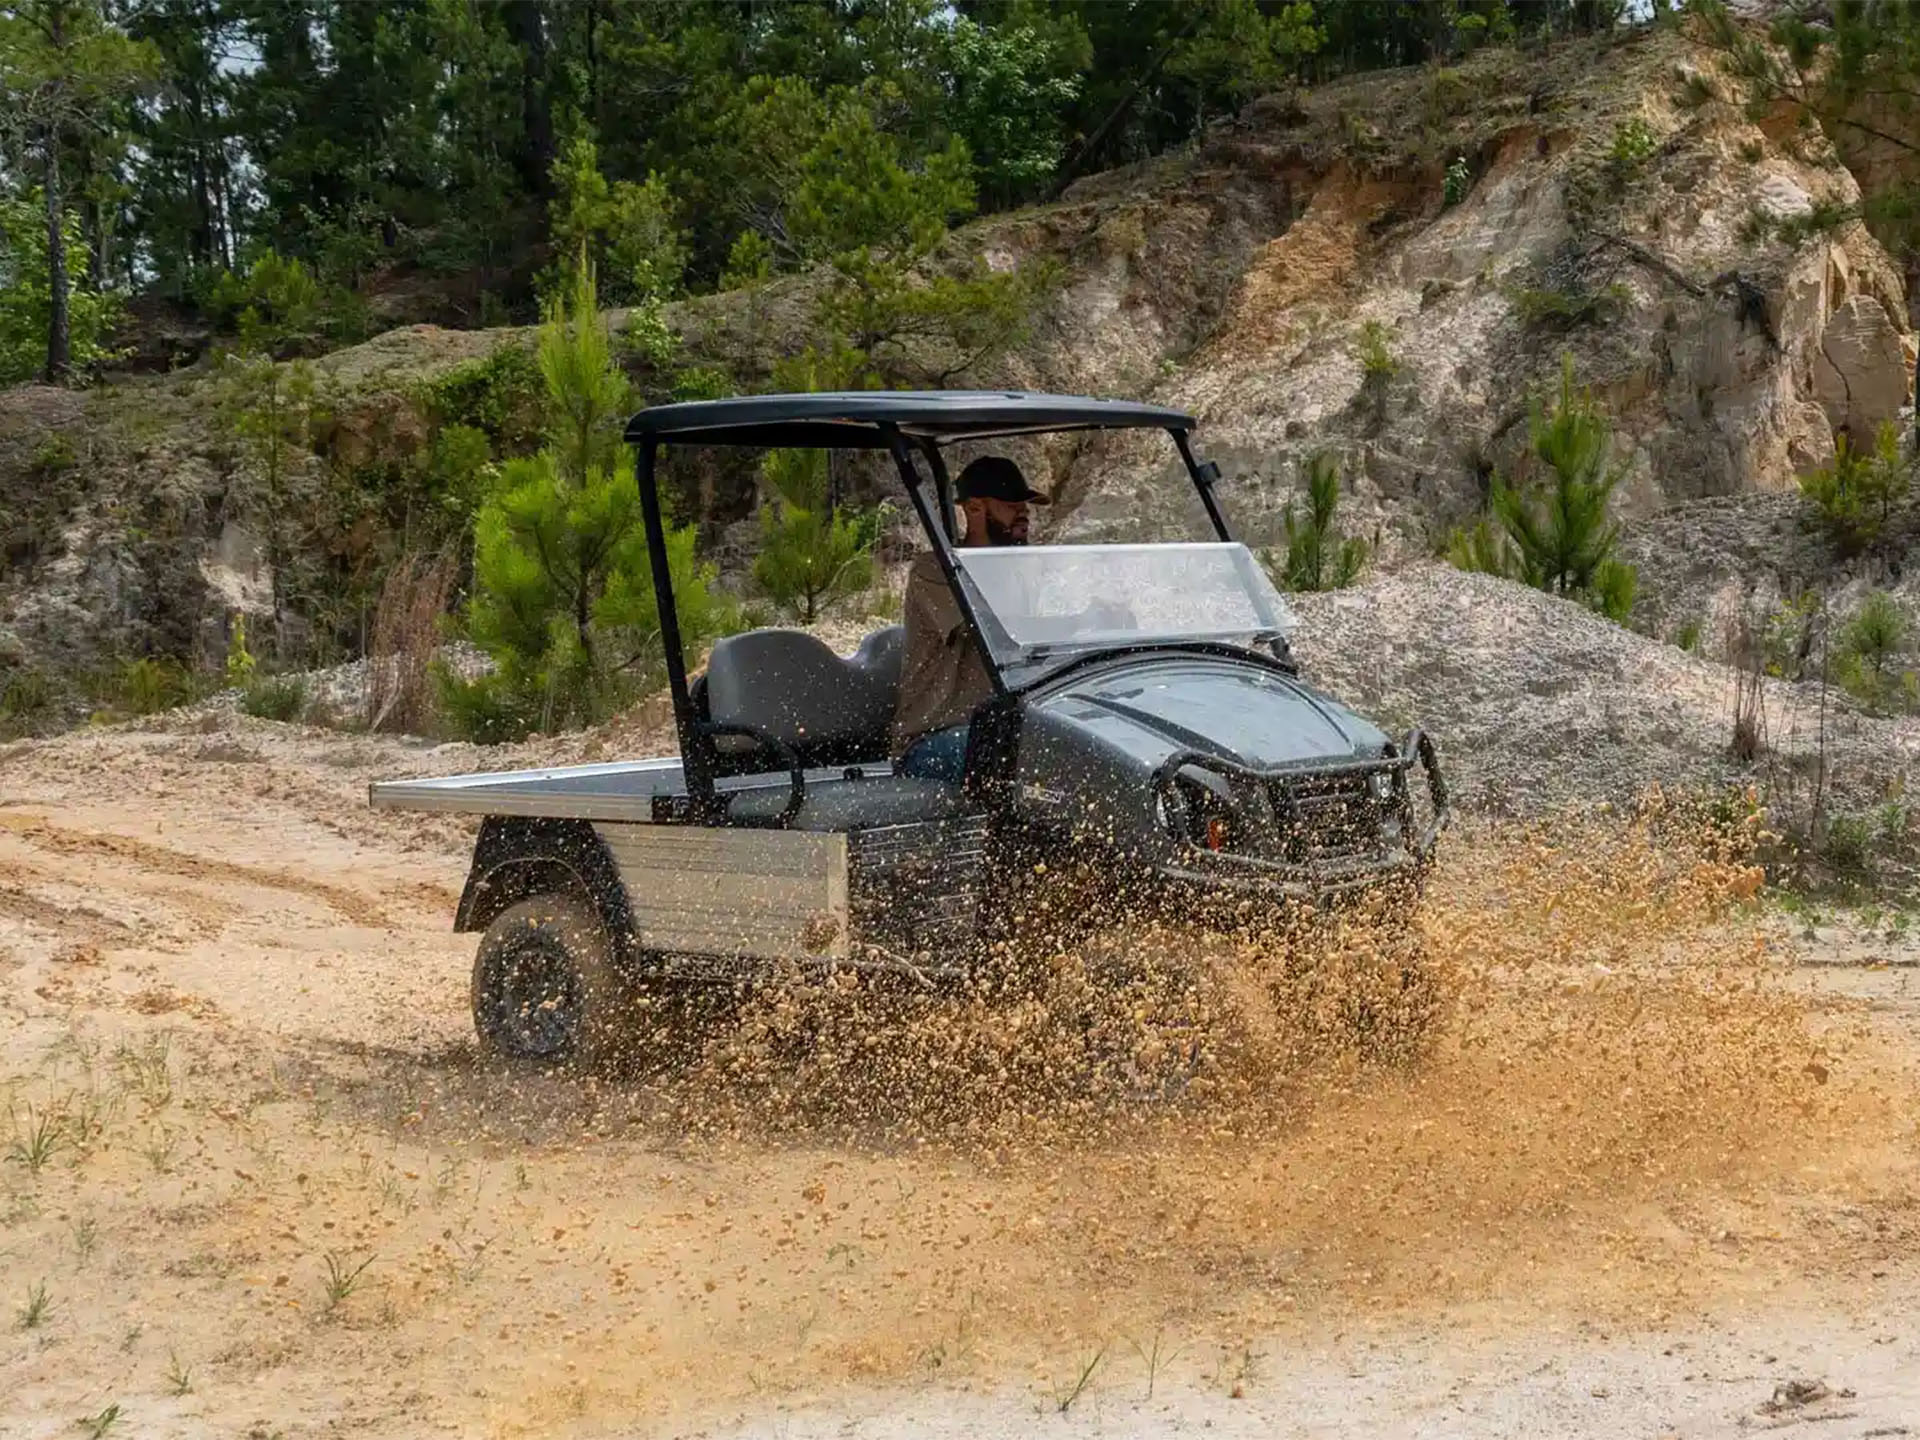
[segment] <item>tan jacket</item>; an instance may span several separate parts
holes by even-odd
[[[917,556],[908,569],[904,606],[905,645],[900,688],[891,747],[896,758],[919,736],[967,721],[974,707],[994,693],[991,679],[938,563],[938,557],[930,551]]]

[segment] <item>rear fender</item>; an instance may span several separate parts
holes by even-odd
[[[633,926],[627,895],[611,856],[590,823],[580,820],[494,816],[483,820],[468,877],[456,914],[455,929],[460,932],[484,931],[499,914],[522,900],[547,893],[577,896],[595,909],[618,955],[632,951]]]

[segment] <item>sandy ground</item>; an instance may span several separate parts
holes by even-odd
[[[460,821],[368,812],[367,778],[471,765],[471,755],[216,717],[8,746],[0,755],[0,1214],[0,1435],[13,1436],[1198,1434],[1436,1436],[1920,1436],[1920,948],[1891,920],[1804,932],[1739,899],[1751,886],[1658,827],[1555,846],[1540,830],[1463,831],[1435,885],[1427,926],[1453,1002],[1425,1059],[1397,1067],[1299,1044],[1253,1010],[1188,1015],[1221,1054],[1219,1085],[1172,1103],[1035,1107],[952,1057],[1048,1017],[923,1017],[884,1040],[916,1073],[822,1058],[844,1040],[829,1015],[802,1056],[719,1046],[682,1073],[600,1081],[503,1069],[475,1055],[465,1005],[473,939],[448,933],[471,834]],[[928,1097],[968,1095],[964,1125]],[[929,1046],[930,1022],[965,1043]]]

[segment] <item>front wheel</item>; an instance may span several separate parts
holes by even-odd
[[[614,961],[611,942],[595,911],[572,897],[547,895],[521,901],[501,913],[489,926],[479,946],[472,975],[471,996],[476,1030],[483,1050],[508,1058],[556,1064],[603,1065],[620,1050],[630,1001],[629,988]]]

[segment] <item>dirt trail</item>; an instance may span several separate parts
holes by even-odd
[[[1409,1068],[1357,1063],[1293,1017],[1247,1000],[1270,957],[1187,936],[1129,937],[1126,951],[1177,957],[1198,979],[1132,988],[1117,1015],[1072,988],[1081,958],[1058,956],[1059,983],[1025,1004],[933,1013],[836,993],[746,1007],[739,1028],[665,1075],[601,1082],[499,1070],[474,1056],[464,1005],[473,940],[447,933],[470,835],[458,821],[368,813],[363,788],[372,774],[462,768],[418,747],[229,721],[83,734],[0,750],[0,1099],[11,1113],[0,1183],[0,1436],[55,1436],[117,1404],[128,1432],[154,1436],[1038,1433],[1451,1434],[1920,1434],[1919,971],[1904,939],[1797,942],[1741,904],[1742,872],[1697,856],[1673,824],[1591,831],[1564,845],[1516,828],[1457,835],[1426,921],[1452,1003],[1431,1054]],[[1111,1024],[1136,1051],[1172,1032],[1207,1050],[1206,1083],[1173,1100],[1076,1092],[1072,1037]]]

